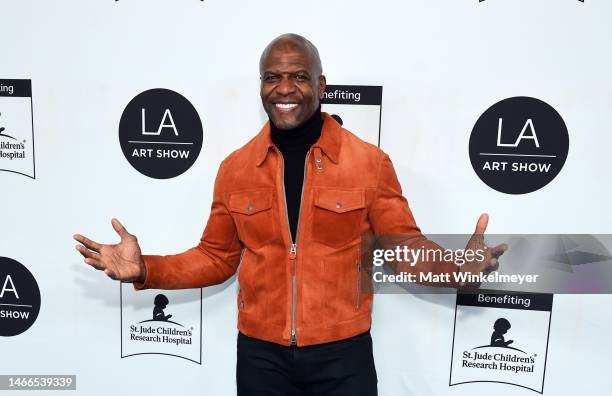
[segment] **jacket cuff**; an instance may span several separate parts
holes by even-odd
[[[140,282],[134,281],[133,286],[135,290],[140,290],[153,288],[151,284],[153,277],[154,267],[153,263],[155,256],[145,255],[141,255],[143,260],[145,268],[145,277],[144,282]]]

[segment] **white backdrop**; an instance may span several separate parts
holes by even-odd
[[[236,281],[204,290],[203,365],[167,356],[146,355],[120,359],[119,285],[83,264],[71,238],[76,231],[108,243],[117,240],[109,221],[115,215],[138,237],[145,252],[163,254],[181,252],[197,243],[209,214],[214,179],[220,160],[255,134],[266,119],[259,100],[258,60],[261,51],[272,38],[287,31],[304,35],[319,47],[328,84],[383,85],[381,148],[389,153],[419,226],[427,233],[470,233],[480,212],[487,211],[491,217],[489,233],[611,233],[612,215],[609,209],[611,156],[610,52],[612,3],[599,0],[511,0],[369,1],[345,0],[304,2],[227,0],[22,1],[0,3],[0,78],[32,79],[36,148],[36,180],[1,171],[0,256],[12,257],[27,266],[39,282],[43,302],[37,322],[24,334],[0,339],[0,374],[77,374],[77,393],[87,395],[127,394],[139,391],[160,396],[171,392],[213,395],[235,395]],[[532,394],[528,390],[500,384],[472,384],[448,387],[455,299],[453,295],[376,295],[372,333],[381,395],[417,395]],[[566,165],[556,179],[541,190],[525,195],[506,195],[490,189],[473,173],[468,154],[468,139],[475,121],[493,103],[511,96],[533,96],[550,104],[562,115],[569,130],[570,144]],[[149,179],[133,169],[122,154],[118,138],[118,121],[127,103],[140,92],[159,87],[177,91],[190,100],[203,120],[204,144],[196,164],[182,176],[167,180]],[[552,395],[599,395],[612,388],[612,377],[604,373],[609,364],[610,295],[556,295],[554,301],[544,393]]]

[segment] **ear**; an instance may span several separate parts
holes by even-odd
[[[323,94],[326,88],[326,79],[324,75],[321,75],[319,78],[319,98],[321,99],[323,98]]]

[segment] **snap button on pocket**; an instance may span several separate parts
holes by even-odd
[[[268,243],[275,238],[275,225],[273,207],[274,190],[271,187],[266,189],[253,190],[230,193],[228,206],[237,227],[239,239],[246,245],[255,248],[260,247]]]
[[[349,243],[359,236],[360,224],[363,214],[365,206],[365,193],[363,189],[337,189],[317,188],[315,193],[312,235],[313,240],[332,247],[340,247]]]

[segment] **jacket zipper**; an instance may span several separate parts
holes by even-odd
[[[291,243],[289,255],[292,261],[292,296],[291,319],[291,345],[297,345],[296,330],[296,275],[297,253],[297,241],[299,233],[299,229],[302,206],[304,187],[306,183],[306,173],[309,154],[310,156],[311,149],[309,149],[306,155],[304,165],[304,173],[300,199],[300,207],[298,213],[298,217],[296,230],[295,241],[292,236],[290,227],[285,188],[284,177],[285,166],[283,157],[279,150],[275,146],[275,149],[281,158],[282,166],[282,171],[281,178],[282,176],[283,194],[285,207],[286,219],[289,237]]]

